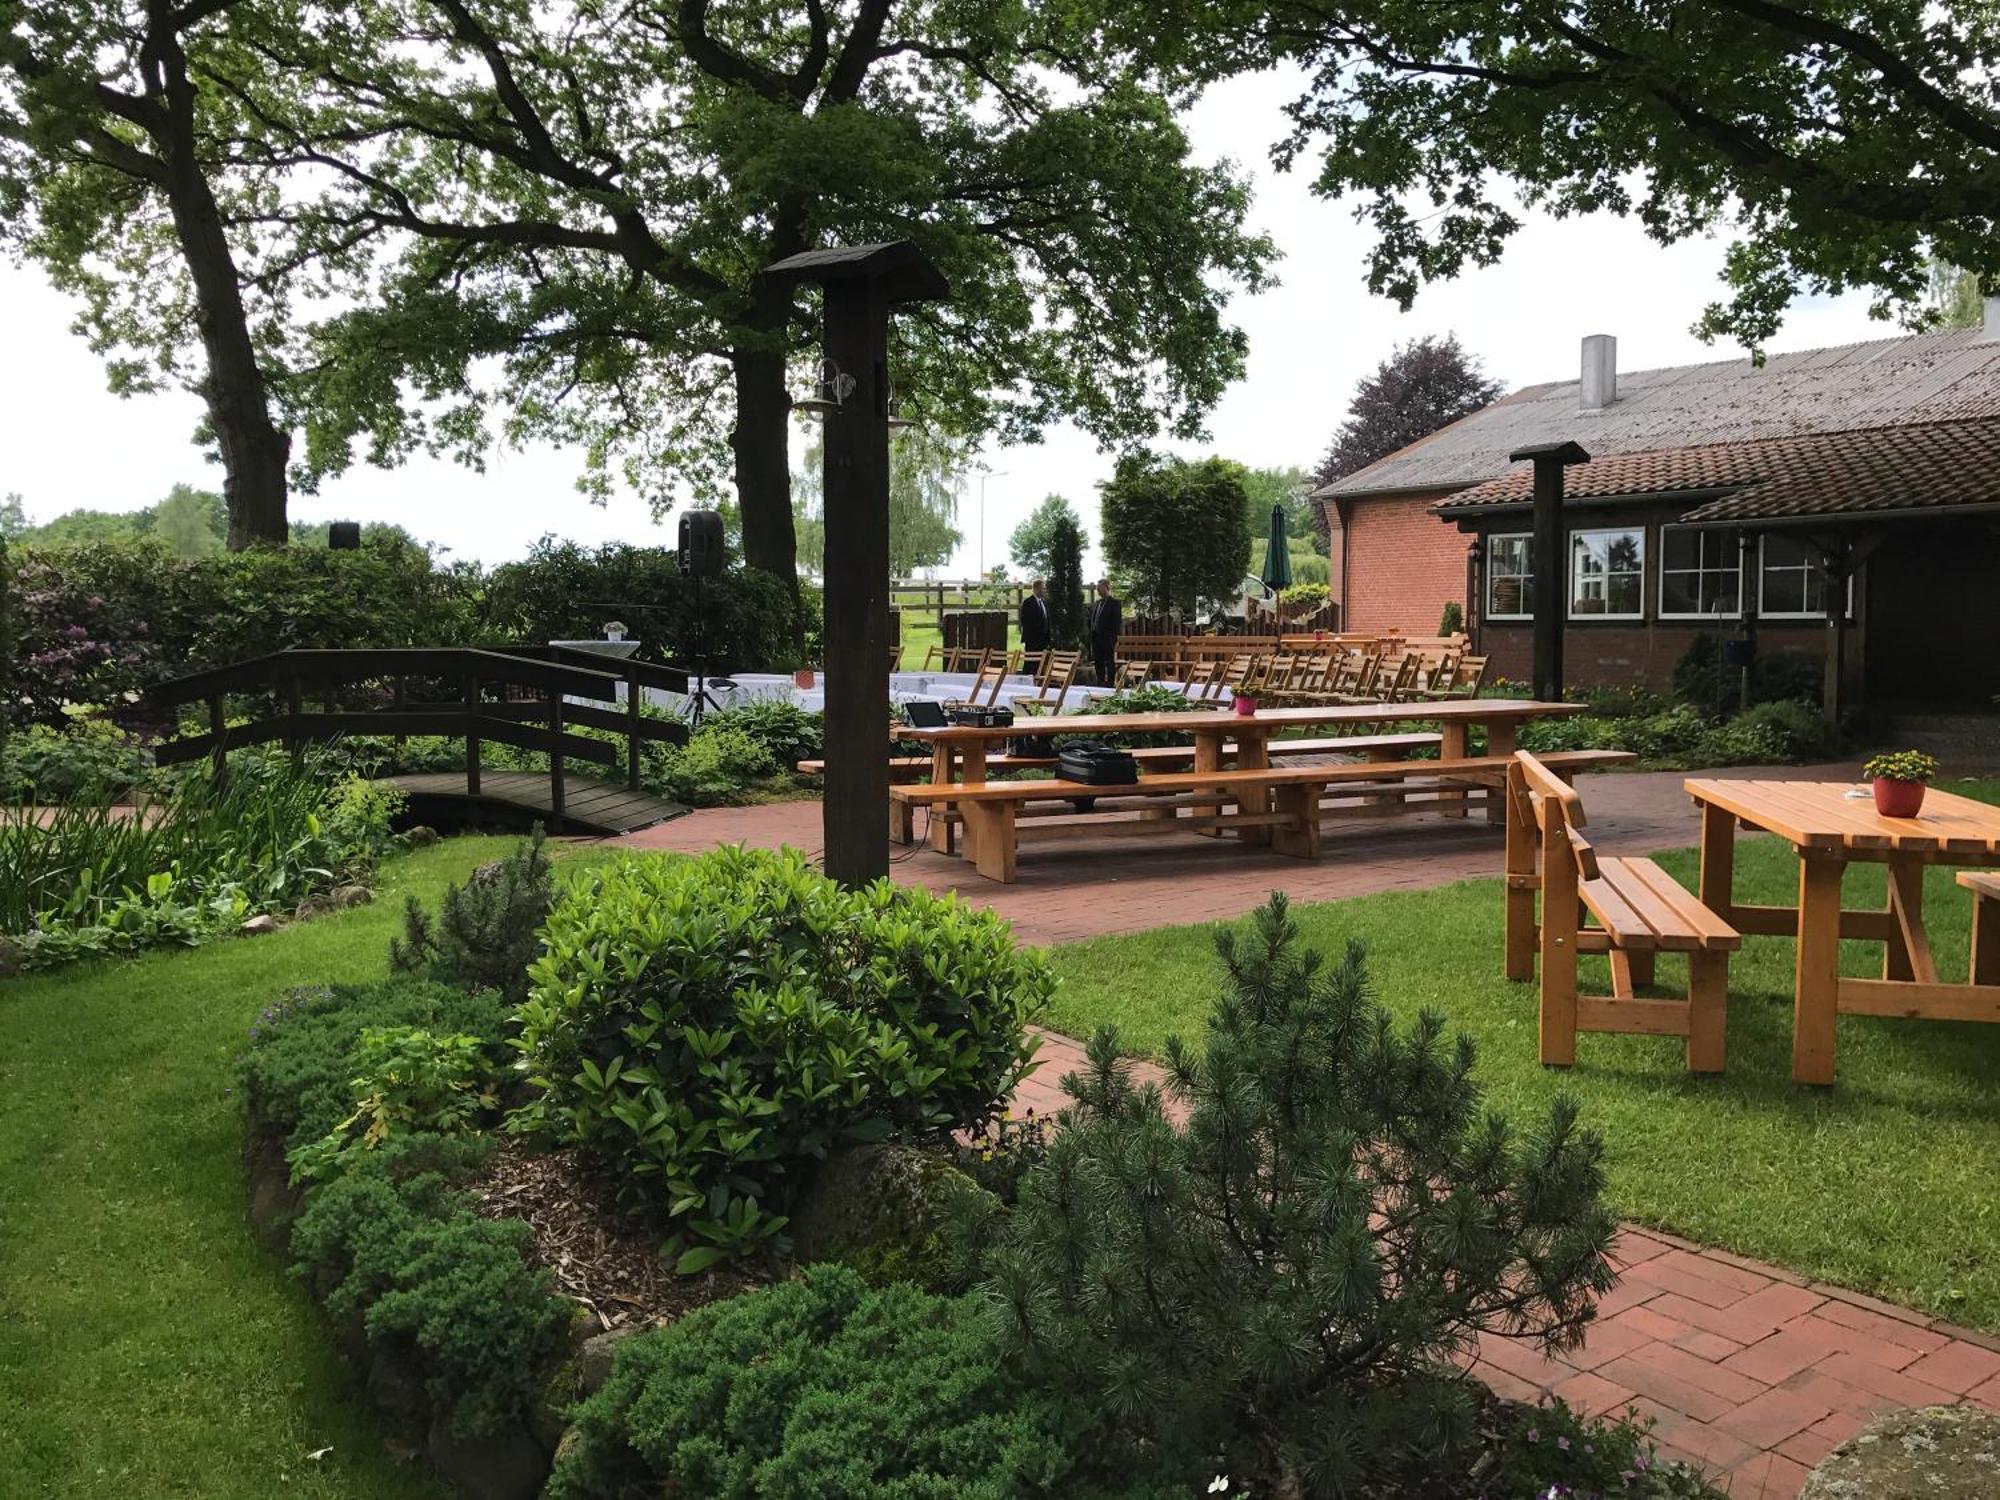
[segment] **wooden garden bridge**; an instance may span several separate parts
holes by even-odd
[[[225,775],[227,751],[276,742],[301,755],[307,745],[353,736],[442,736],[466,742],[466,771],[384,777],[416,801],[441,801],[540,819],[553,831],[622,833],[667,820],[686,809],[639,789],[640,751],[644,742],[686,743],[686,726],[642,715],[644,689],[687,692],[686,672],[569,646],[481,648],[289,649],[166,682],[147,695],[149,704],[173,711],[190,702],[207,704],[207,729],[162,740],[153,749],[160,765],[210,758],[218,777]],[[548,773],[489,770],[481,767],[481,746],[490,742],[548,754]],[[617,767],[621,746],[573,732],[577,727],[607,731],[623,738],[623,779],[570,772],[570,761]],[[247,722],[230,722],[232,710],[240,718],[249,699]]]

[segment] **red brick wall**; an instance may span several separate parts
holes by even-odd
[[[1334,527],[1331,551],[1335,594],[1341,595],[1343,551],[1346,572],[1341,628],[1354,631],[1400,630],[1421,635],[1435,632],[1447,601],[1464,602],[1469,537],[1431,513],[1429,507],[1451,489],[1414,494],[1343,500],[1328,508]]]
[[[1740,630],[1737,621],[1704,624],[1695,622],[1631,622],[1619,624],[1571,624],[1564,636],[1564,679],[1577,688],[1644,685],[1663,690],[1669,686],[1674,666],[1697,635],[1733,636]],[[1492,657],[1488,673],[1524,683],[1532,679],[1533,628],[1528,622],[1485,622],[1478,645]],[[1822,624],[1790,622],[1759,622],[1757,635],[1759,653],[1802,652],[1817,660],[1823,659],[1826,631]],[[1847,650],[1858,655],[1860,631],[1851,631]]]

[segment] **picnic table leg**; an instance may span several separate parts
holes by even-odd
[[[1268,749],[1268,733],[1261,728],[1245,733],[1240,731],[1237,738],[1236,768],[1241,769],[1268,769],[1270,764]],[[1236,800],[1240,812],[1262,814],[1269,812],[1272,804],[1270,789],[1262,787],[1239,788]],[[1271,842],[1271,829],[1267,826],[1246,826],[1237,830],[1240,839],[1246,844],[1267,845]]]
[[[1517,724],[1511,720],[1497,720],[1486,723],[1487,739],[1484,755],[1512,757],[1517,749]],[[1489,823],[1501,822],[1505,816],[1502,793],[1490,790],[1487,794],[1487,814]]]
[[[2000,902],[1975,890],[1972,923],[1970,982],[1974,984],[2000,985]]]
[[[1522,982],[1534,979],[1537,940],[1536,915],[1536,893],[1540,883],[1537,871],[1537,842],[1531,805],[1517,768],[1510,768],[1499,798],[1505,813],[1505,971],[1507,979]]]
[[[1890,980],[1914,980],[1926,983],[1937,983],[1937,975],[1923,918],[1923,870],[1921,864],[1898,858],[1887,863],[1888,909],[1896,918],[1896,926],[1886,943],[1882,978]]]
[[[1015,806],[1010,802],[969,801],[961,805],[966,835],[966,852],[980,875],[1000,883],[1013,883],[1016,879],[1016,831]]]
[[[946,803],[933,803],[930,817],[929,844],[934,851],[948,855],[954,853],[952,825],[945,815],[949,809]],[[957,779],[954,747],[949,741],[937,740],[933,745],[932,784],[948,785]],[[972,780],[968,758],[966,781]],[[984,779],[983,755],[980,770],[980,781]],[[970,833],[968,828],[968,858]]]
[[[1469,730],[1464,720],[1445,720],[1441,727],[1440,757],[1446,761],[1468,758]],[[1442,816],[1453,818],[1466,817],[1465,794],[1457,792],[1439,793],[1440,812]]]
[[[1699,895],[1703,904],[1725,921],[1734,925],[1733,878],[1735,838],[1737,825],[1735,816],[1712,804],[1702,803],[1701,811]]]
[[[1220,734],[1195,732],[1194,739],[1193,769],[1196,773],[1221,769],[1222,757],[1222,738]],[[1218,827],[1208,827],[1192,830],[1204,836],[1219,838],[1224,831]]]
[[[1796,948],[1793,1077],[1796,1082],[1831,1086],[1835,1076],[1835,1027],[1838,1001],[1842,879],[1845,862],[1833,851],[1800,850],[1799,922]]]

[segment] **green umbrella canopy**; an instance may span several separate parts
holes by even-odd
[[[1294,582],[1283,505],[1273,504],[1268,544],[1261,577],[1266,586],[1274,590],[1284,590]]]

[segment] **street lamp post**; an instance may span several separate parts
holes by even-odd
[[[1008,477],[1008,471],[992,471],[988,469],[982,469],[980,477],[979,533],[978,556],[978,573],[982,582],[987,578],[985,545],[986,541],[986,483],[990,477]]]

